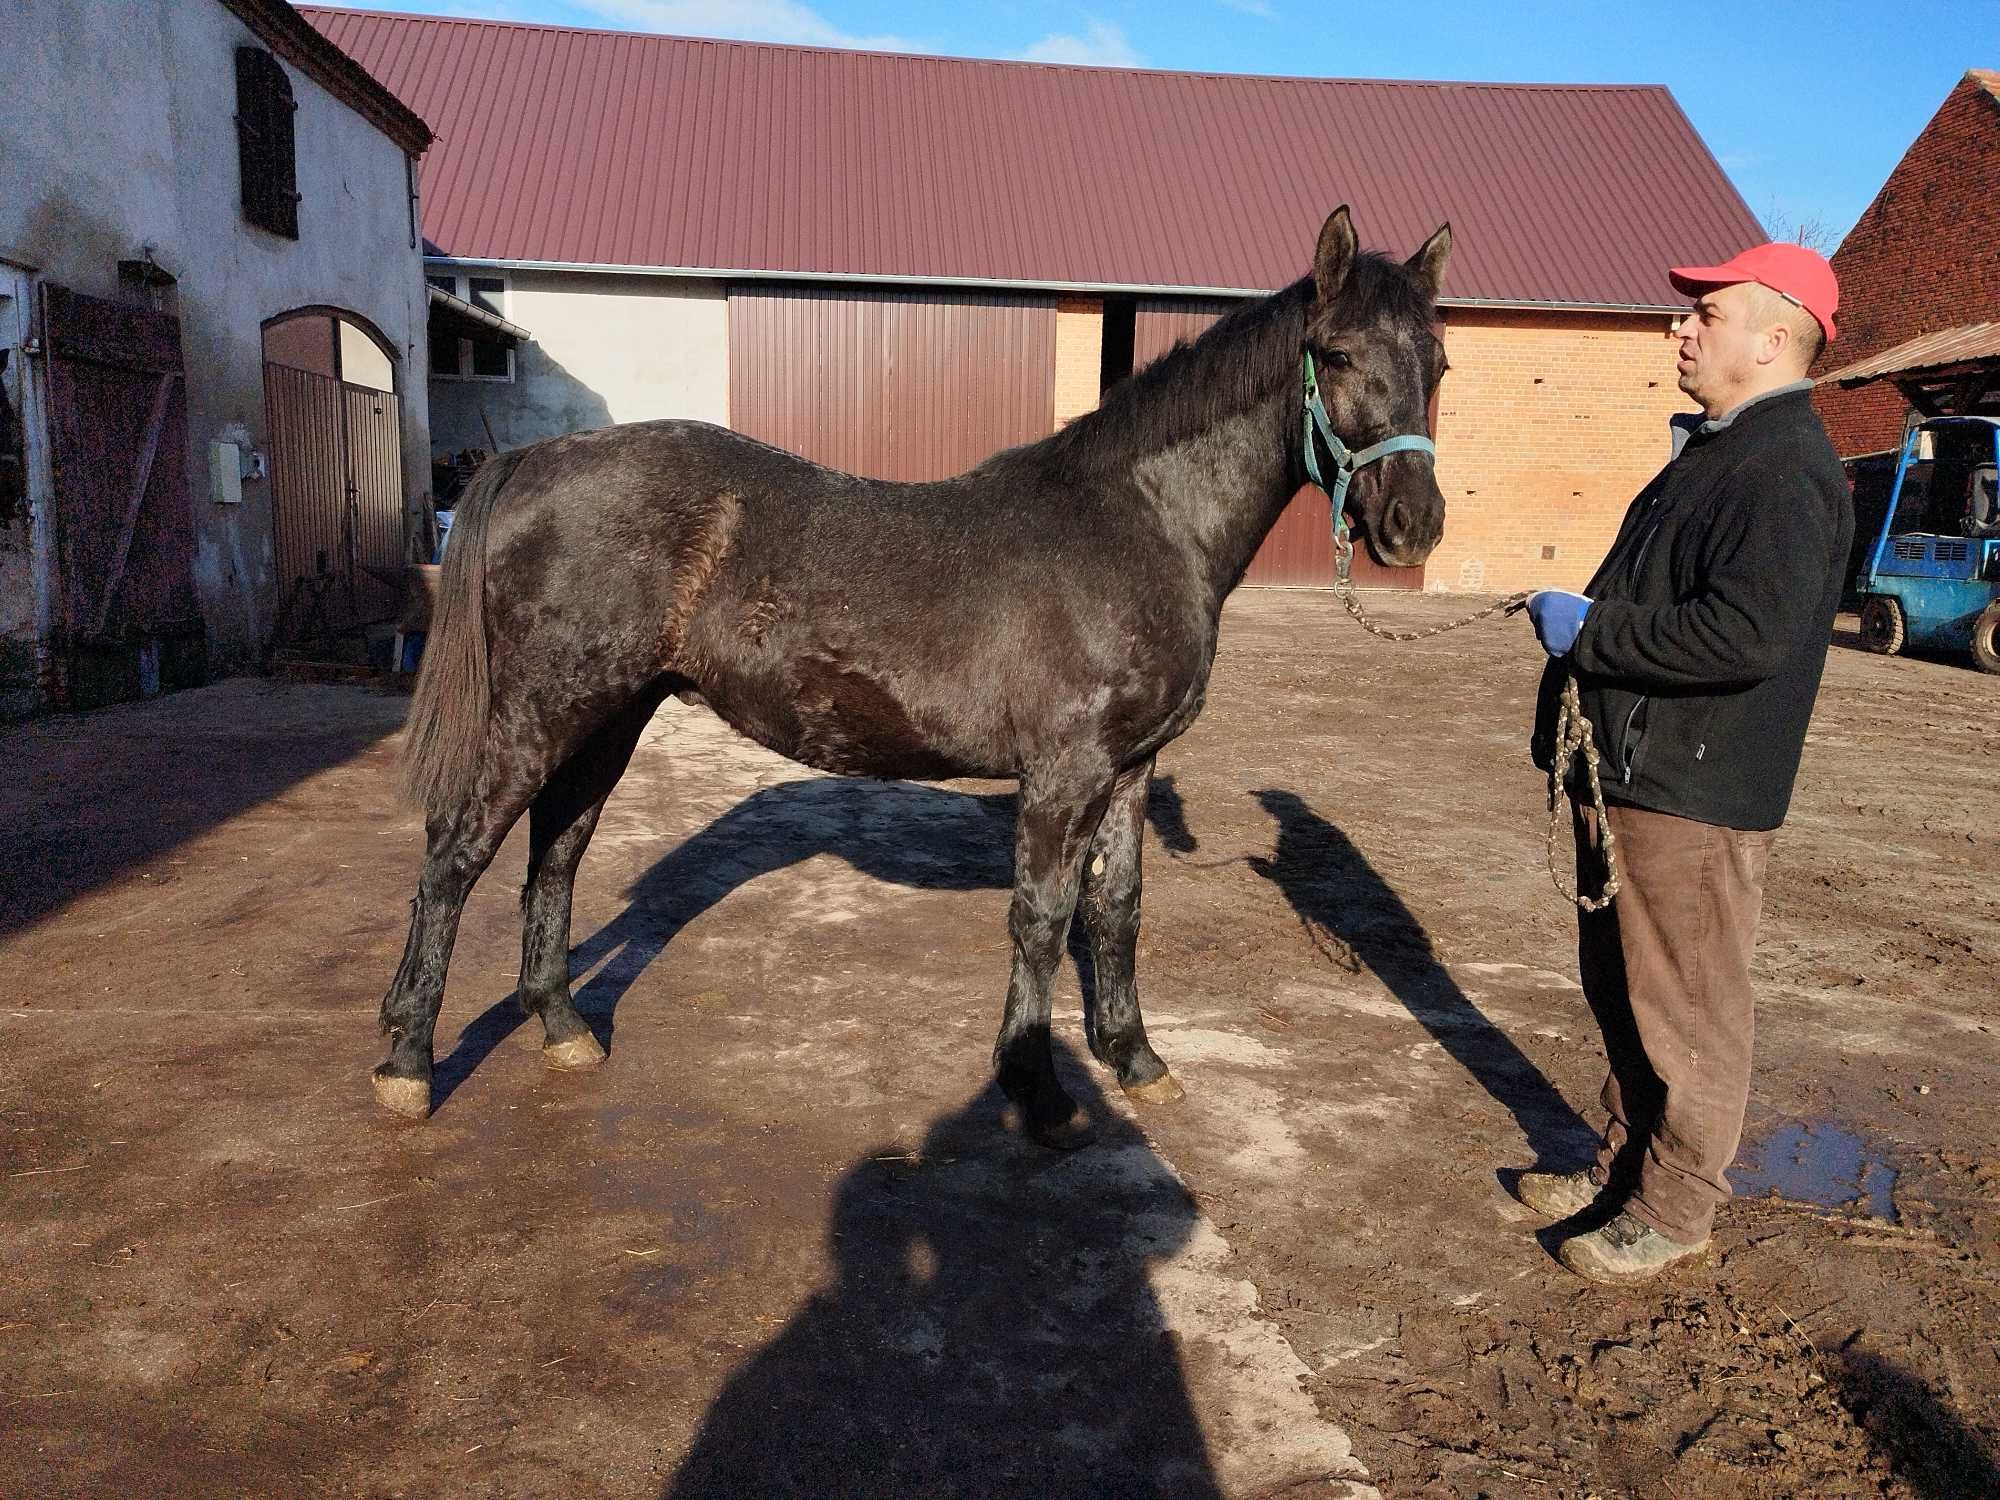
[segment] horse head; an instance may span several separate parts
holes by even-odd
[[[1446,367],[1443,345],[1435,330],[1435,302],[1452,246],[1450,228],[1443,225],[1404,263],[1360,252],[1346,205],[1328,217],[1318,240],[1305,326],[1305,354],[1332,432],[1358,460],[1345,496],[1348,517],[1378,561],[1391,567],[1421,564],[1441,539],[1445,506],[1429,451],[1393,451],[1372,459],[1365,450],[1394,438],[1427,434],[1430,397]]]

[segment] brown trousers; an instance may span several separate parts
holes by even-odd
[[[1775,833],[1731,830],[1645,809],[1611,806],[1606,813],[1615,838],[1622,887],[1609,909],[1579,915],[1579,960],[1584,992],[1603,1034],[1609,1069],[1600,1100],[1609,1116],[1594,1175],[1630,1192],[1624,1208],[1640,1221],[1678,1243],[1706,1239],[1717,1208],[1731,1196],[1726,1173],[1739,1145],[1749,1089],[1755,1007],[1748,970],[1758,926],[1766,864]],[[1579,881],[1593,895],[1603,881],[1594,809],[1585,808],[1575,816]]]

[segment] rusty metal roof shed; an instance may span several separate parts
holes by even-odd
[[[1612,308],[1675,308],[1663,267],[1720,260],[1765,236],[1670,94],[1660,86],[1493,85],[1197,74],[882,54],[305,7],[307,18],[434,126],[438,140],[423,163],[423,227],[433,255],[483,263],[708,274],[1092,289],[1263,291],[1288,283],[1305,269],[1320,221],[1336,203],[1352,203],[1365,242],[1407,251],[1448,218],[1457,236],[1446,301]]]
[[[1820,377],[1820,382],[1852,387],[1885,377],[1938,370],[1980,362],[2000,359],[2000,322],[1986,321],[1921,335]]]
[[[1853,388],[1881,380],[1891,381],[1923,415],[1972,414],[1989,409],[2000,412],[2000,321],[1983,321],[1921,335],[1819,377],[1819,384]]]

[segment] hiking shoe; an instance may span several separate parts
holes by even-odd
[[[1525,1205],[1548,1218],[1560,1220],[1572,1217],[1591,1207],[1602,1190],[1593,1180],[1589,1168],[1565,1173],[1530,1171],[1521,1173],[1515,1184],[1515,1195]]]
[[[1707,1237],[1694,1244],[1677,1243],[1622,1211],[1600,1229],[1565,1240],[1557,1252],[1564,1265],[1587,1280],[1608,1284],[1629,1283],[1648,1279],[1676,1261],[1700,1255],[1710,1243]]]

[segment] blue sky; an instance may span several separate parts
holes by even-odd
[[[1552,0],[1393,0],[1380,4],[1295,0],[982,0],[973,4],[912,3],[908,0],[373,0],[375,8],[822,45],[1146,67],[1297,75],[1667,85],[1765,227],[1788,238],[1799,225],[1818,224],[1830,252],[1968,66],[2000,67],[2000,1],[1740,0],[1733,4]]]

